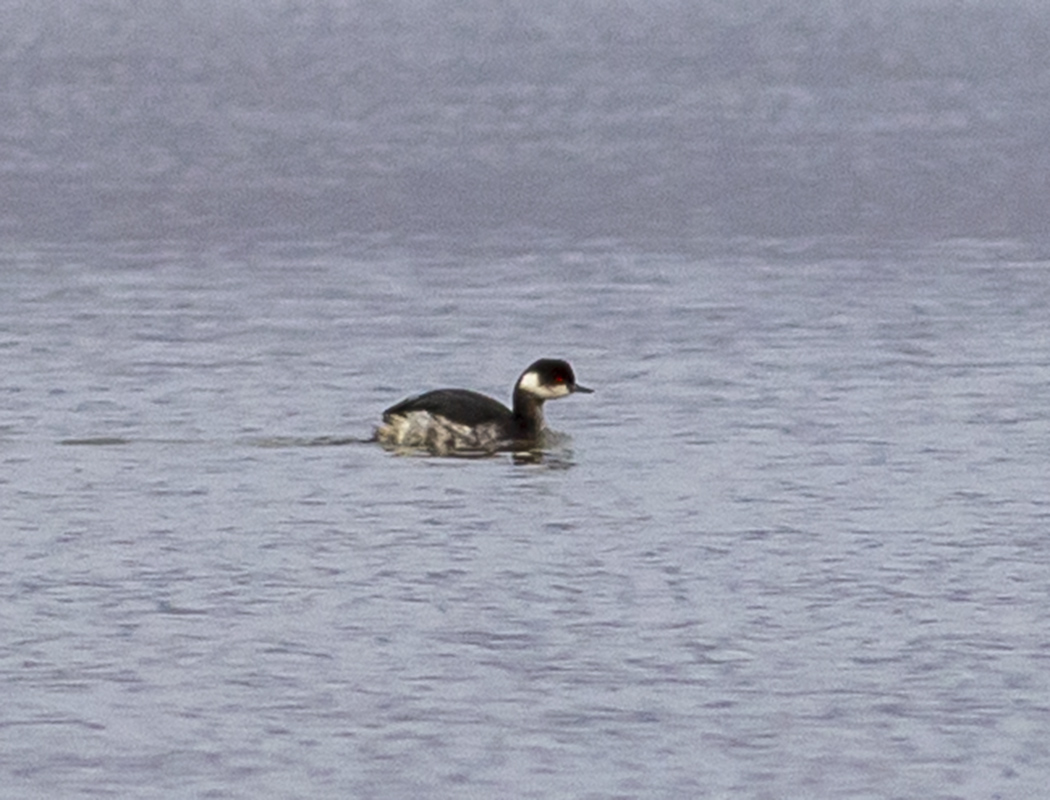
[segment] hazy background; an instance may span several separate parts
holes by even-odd
[[[841,234],[882,237],[1041,236],[1050,217],[1050,6],[1041,3],[928,0],[776,2],[529,0],[396,0],[382,3],[318,1],[8,2],[0,5],[0,230],[9,237],[42,239],[284,236],[360,233],[615,236],[630,239]]]
[[[1050,768],[1050,504],[1045,477],[1050,440],[1048,173],[1050,166],[1050,2],[583,2],[579,0],[0,2],[0,787],[0,800],[46,797],[605,800],[609,798],[1017,800],[1044,796]],[[469,386],[505,400],[518,373],[538,356],[566,356],[594,394],[552,404],[547,420],[564,437],[543,460],[399,458],[363,441],[388,405],[425,388]]]

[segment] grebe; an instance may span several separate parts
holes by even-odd
[[[488,396],[467,389],[439,389],[411,397],[387,409],[383,415],[384,424],[376,429],[374,439],[383,445],[395,447],[424,448],[437,455],[460,453],[492,453],[497,451],[534,449],[541,443],[544,426],[543,405],[545,401],[565,397],[575,392],[592,393],[592,389],[577,384],[573,370],[565,360],[541,359],[531,364],[518,378],[513,391],[513,407],[509,408]]]

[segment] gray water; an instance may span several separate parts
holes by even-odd
[[[878,2],[852,13],[829,3],[775,13],[775,4],[577,4],[564,7],[402,2],[372,13],[354,3],[125,5],[116,1],[83,6],[11,3],[1,42],[0,227],[0,797],[1041,798],[1050,772],[1050,503],[1046,469],[1050,424],[1050,264],[1044,233],[1045,107],[1028,102],[1045,83],[1050,24],[1036,6]],[[464,385],[506,399],[521,368],[539,356],[568,357],[591,394],[550,403],[547,422],[563,436],[538,460],[399,457],[366,442],[384,407],[419,389]]]
[[[333,247],[230,254],[25,252],[4,257],[2,484],[5,699],[0,730],[6,796],[425,797],[1037,797],[1050,767],[1046,454],[1050,278],[1045,261],[1016,260],[1008,251],[964,246],[859,259],[754,247],[749,255],[662,256],[602,248],[442,260],[417,256],[357,259]],[[318,441],[366,437],[384,405],[417,388],[464,384],[504,397],[521,366],[540,354],[568,355],[596,393],[550,404],[550,424],[572,438],[540,463],[395,457],[371,445]]]

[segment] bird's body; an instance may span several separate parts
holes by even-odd
[[[540,444],[544,428],[543,405],[546,400],[567,396],[572,393],[593,391],[576,384],[573,370],[566,361],[541,358],[525,370],[515,384],[512,409],[488,396],[466,389],[439,389],[408,398],[387,409],[383,415],[384,424],[376,430],[375,439],[386,446],[425,449],[435,454],[480,453],[534,448]]]

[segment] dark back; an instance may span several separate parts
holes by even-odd
[[[384,413],[384,419],[417,411],[423,411],[442,416],[456,423],[472,426],[493,422],[505,423],[513,418],[512,412],[501,403],[485,395],[473,391],[461,389],[439,389],[409,398],[387,409]]]

